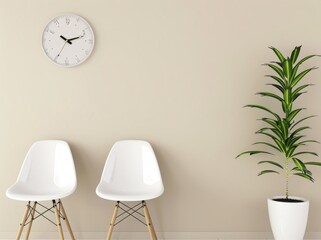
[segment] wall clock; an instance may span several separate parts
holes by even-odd
[[[54,18],[48,23],[43,32],[42,37],[42,46],[45,53],[53,62],[61,66],[66,67],[71,67],[76,66],[84,62],[90,55],[94,47],[94,34],[92,29],[88,22],[83,18],[77,15],[73,14],[64,14]]]

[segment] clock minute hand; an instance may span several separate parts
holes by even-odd
[[[72,42],[68,39],[61,35],[60,34],[60,38],[61,38],[66,42],[70,44],[72,44]]]
[[[83,37],[85,35],[80,35],[82,36],[75,37],[67,40],[71,42],[72,41]]]

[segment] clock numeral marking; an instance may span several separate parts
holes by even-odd
[[[59,25],[59,21],[57,20],[58,19],[54,20],[54,23],[58,26]]]
[[[78,23],[80,20],[80,18],[78,16],[76,20]]]
[[[66,24],[69,25],[70,23],[70,18],[68,17],[66,17]]]
[[[67,56],[65,60],[65,65],[69,66],[67,65],[69,65],[69,60]]]
[[[93,44],[93,39],[89,39],[87,40],[88,44]]]
[[[75,54],[75,59],[77,62],[78,64],[80,61],[80,60],[78,56],[76,55]]]
[[[55,31],[51,30],[48,31],[52,34],[55,34]]]

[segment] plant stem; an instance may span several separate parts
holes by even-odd
[[[286,184],[285,189],[286,187],[285,191],[286,189],[285,193],[286,199],[288,199],[289,191],[289,160],[290,159],[286,158],[285,163],[285,182]]]

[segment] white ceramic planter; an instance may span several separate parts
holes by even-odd
[[[275,240],[303,240],[307,223],[308,217],[309,205],[309,201],[305,199],[297,197],[288,197],[290,198],[299,200],[303,200],[303,202],[293,203],[285,202],[281,202],[272,200],[278,198],[285,198],[281,196],[270,198],[268,200],[268,209],[271,227]]]

